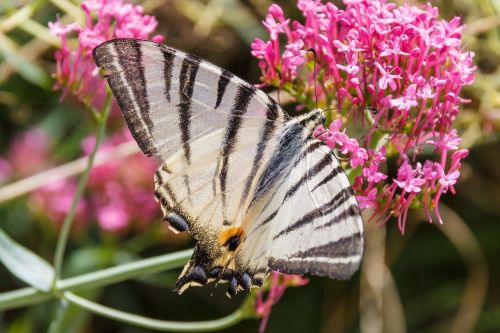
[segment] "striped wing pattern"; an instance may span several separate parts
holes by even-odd
[[[94,49],[94,61],[101,67],[120,106],[128,126],[144,154],[157,156],[164,162],[155,174],[155,193],[171,229],[175,232],[189,231],[197,241],[195,251],[178,279],[175,289],[180,293],[191,285],[203,285],[213,280],[229,281],[228,294],[232,296],[238,291],[260,286],[270,270],[298,274],[308,273],[335,278],[346,278],[356,271],[361,258],[363,246],[361,217],[347,178],[329,149],[319,141],[311,138],[312,131],[321,121],[321,110],[315,110],[301,117],[289,119],[273,99],[231,73],[197,57],[160,44],[133,39],[116,39],[102,44]]]

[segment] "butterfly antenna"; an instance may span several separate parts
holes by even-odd
[[[317,110],[318,106],[318,98],[317,94],[316,75],[316,62],[317,56],[316,52],[313,48],[309,48],[308,51],[309,52],[313,53],[314,60],[313,65],[313,75],[314,85],[315,103],[315,107]]]
[[[282,83],[281,76],[280,72],[276,72],[279,79],[279,83],[277,92],[277,96],[278,104],[281,105],[280,98],[281,85]]]

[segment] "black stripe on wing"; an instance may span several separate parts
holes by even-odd
[[[327,262],[309,261],[305,259],[291,261],[287,259],[279,259],[271,257],[268,262],[270,269],[282,272],[286,272],[286,274],[299,274],[297,275],[311,274],[315,276],[326,277],[334,279],[347,280],[358,270],[360,261],[345,263],[338,263],[332,264]]]
[[[292,258],[311,258],[320,257],[341,258],[345,258],[350,257],[359,253],[359,249],[360,243],[361,233],[357,232],[355,234],[341,238],[323,245],[313,247],[303,251],[299,251],[289,256]]]
[[[331,220],[324,224],[319,226],[315,227],[315,230],[325,228],[334,224],[341,222],[350,217],[357,216],[361,215],[360,214],[359,208],[357,204],[352,204],[344,210],[339,214],[333,217]]]
[[[306,174],[305,174],[292,186],[289,189],[285,195],[283,203],[287,201],[291,197],[292,197],[301,186],[307,183],[307,181],[323,170],[328,166],[330,166],[333,162],[333,155],[329,153],[324,155],[324,157],[320,160],[310,169],[306,170]],[[337,172],[334,176],[339,173]]]
[[[252,86],[248,86],[241,84],[238,87],[231,112],[228,121],[221,150],[222,162],[219,177],[223,208],[224,212],[226,212],[226,190],[227,184],[226,184],[229,166],[229,158],[238,140],[238,132],[241,126],[243,119],[241,116],[245,114],[248,108],[250,102],[255,93],[256,88]]]
[[[141,46],[135,41],[131,41],[131,43],[127,43],[122,47],[117,47],[116,50],[119,55],[119,61],[122,68],[127,68],[129,69],[124,71],[127,81],[133,92],[135,100],[140,109],[142,117],[150,133],[152,132],[153,124],[149,115],[149,100],[147,94],[147,84],[145,76],[145,69],[143,65]],[[125,55],[129,56],[131,58],[125,58]]]
[[[220,105],[223,97],[225,93],[227,87],[233,75],[232,73],[224,69],[222,69],[219,79],[218,83],[217,92],[217,98],[215,106],[216,110]]]
[[[306,214],[286,228],[282,230],[277,234],[273,238],[274,240],[283,236],[295,230],[313,222],[318,218],[328,214],[332,212],[346,202],[346,201],[353,196],[352,189],[349,187],[343,189],[328,202]]]
[[[171,100],[170,92],[171,86],[172,75],[174,59],[175,59],[175,50],[172,52],[167,52],[165,49],[161,48],[162,53],[164,58],[164,69],[165,91],[165,96],[167,101],[170,102]]]
[[[299,159],[294,163],[292,168],[295,168],[303,159],[307,157],[307,155],[324,146],[324,143],[318,140],[308,141],[307,146],[303,151]],[[260,228],[270,222],[275,218],[279,211],[282,206],[283,205],[279,205],[271,214],[260,223],[252,230],[251,230],[250,234],[252,234]],[[272,202],[277,192],[275,192],[266,205],[261,211],[265,211],[270,203]],[[285,200],[287,197],[287,195],[290,190],[289,189],[284,198]],[[256,201],[256,197],[252,200]],[[283,199],[282,203],[285,201]]]
[[[266,109],[266,121],[263,128],[261,132],[261,138],[257,145],[257,150],[255,155],[251,172],[247,179],[247,181],[243,193],[241,204],[244,204],[249,194],[250,189],[251,185],[254,181],[257,172],[264,162],[263,157],[268,142],[272,137],[275,133],[276,127],[275,119],[276,120],[278,116],[278,111],[279,106],[274,100],[269,97],[269,100]]]
[[[297,123],[295,123],[284,129],[284,133],[280,136],[280,141],[273,154],[270,160],[267,164],[258,181],[252,202],[252,204],[262,197],[273,187],[275,183],[283,179],[291,169],[291,167],[296,161],[300,159],[300,153],[306,142],[302,137],[305,128]]]
[[[192,113],[191,108],[192,98],[196,77],[201,60],[197,57],[188,54],[183,61],[179,77],[179,99],[180,101],[178,105],[179,115],[179,127],[181,134],[181,139],[187,165],[191,164],[190,134],[191,118]]]
[[[337,167],[315,186],[311,191],[315,191],[318,188],[326,184],[333,179],[340,173],[344,171],[343,170],[339,163],[337,166]]]

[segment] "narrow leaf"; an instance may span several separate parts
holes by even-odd
[[[52,281],[54,274],[53,268],[43,259],[34,253],[14,241],[0,228],[0,260],[11,273],[24,282],[42,291],[50,291]]]
[[[14,42],[4,35],[0,33],[0,56],[3,57],[3,60],[13,67],[18,73],[22,77],[26,80],[45,89],[49,88],[51,84],[50,76],[43,70],[33,62],[32,62],[19,53]]]

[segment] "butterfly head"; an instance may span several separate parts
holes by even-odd
[[[325,112],[322,112],[320,116],[321,121],[322,125],[326,125],[326,116]]]

